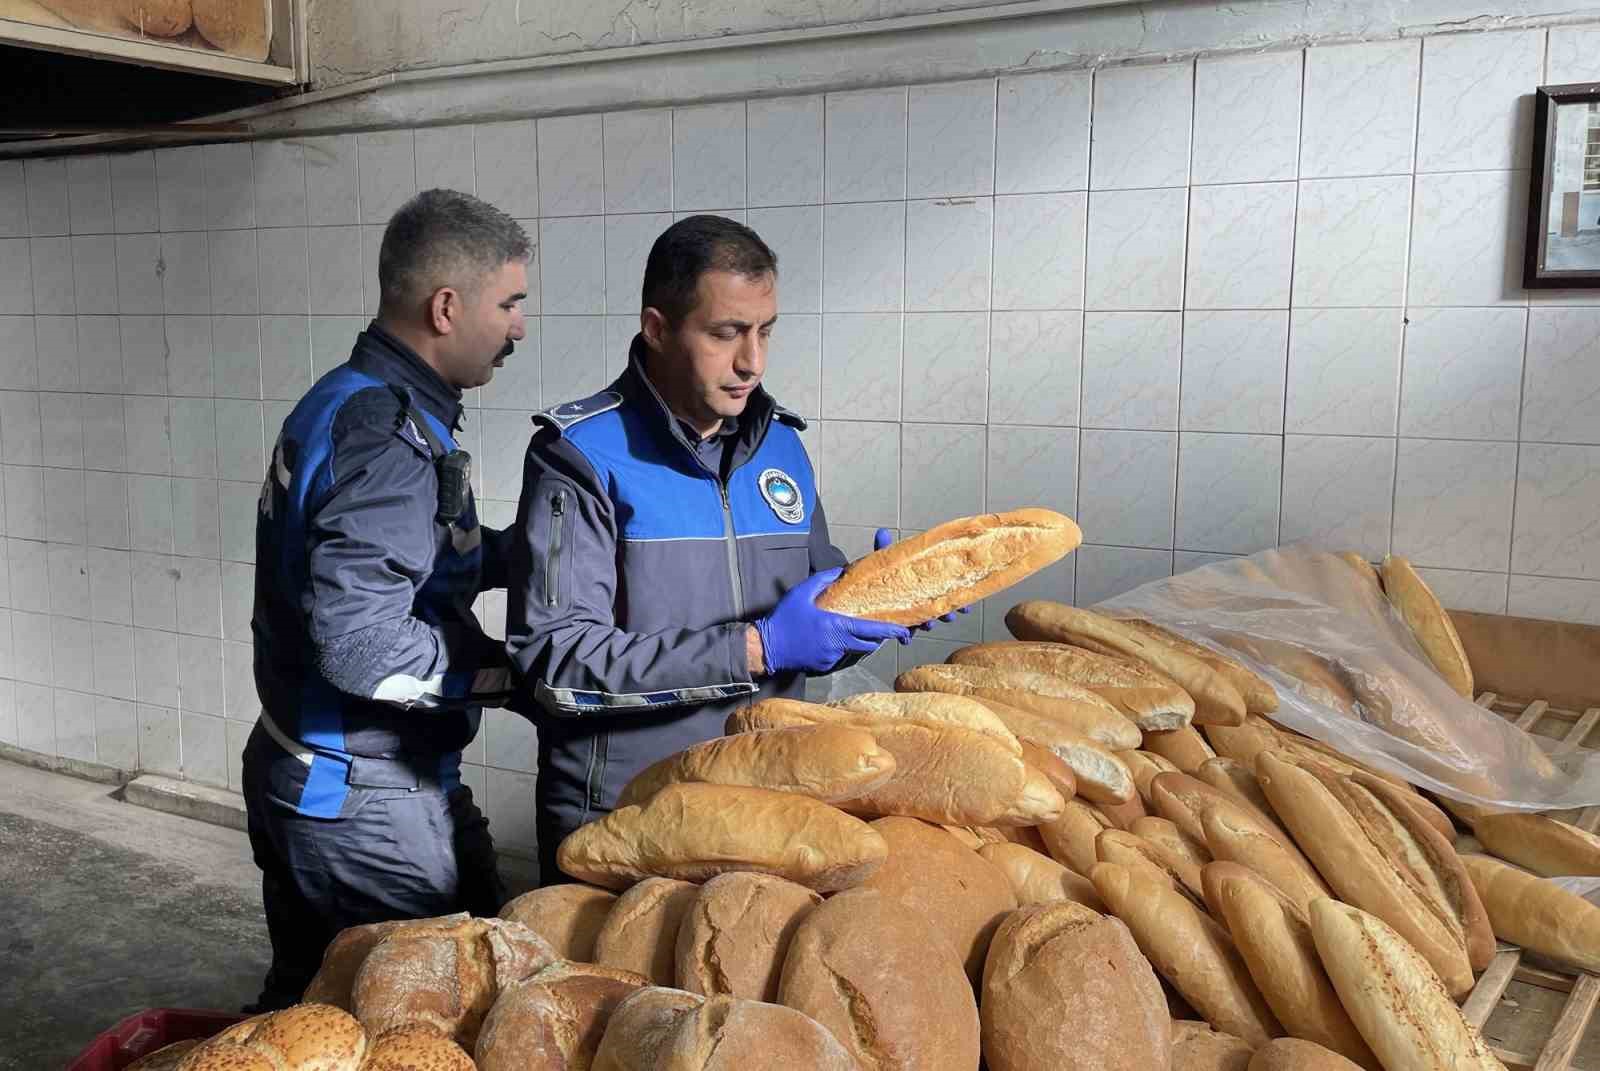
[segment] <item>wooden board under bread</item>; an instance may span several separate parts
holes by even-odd
[[[1462,1007],[1469,1021],[1480,1027],[1509,1071],[1600,1071],[1600,1027],[1591,1029],[1600,992],[1600,977],[1583,972],[1556,971],[1523,963],[1520,949],[1498,952]],[[1600,705],[1576,709],[1556,707],[1543,700],[1502,700],[1496,692],[1483,692],[1476,701],[1526,732],[1558,740],[1557,751],[1595,750],[1590,740],[1600,722]],[[1546,812],[1589,832],[1600,831],[1599,806],[1575,810]]]

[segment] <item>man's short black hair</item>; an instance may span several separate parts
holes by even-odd
[[[498,208],[474,196],[448,189],[429,189],[412,197],[396,211],[386,226],[381,243],[378,268],[381,307],[396,310],[428,300],[439,288],[449,286],[470,295],[486,277],[510,261],[528,261],[533,245],[520,224]]]
[[[655,240],[647,259],[642,290],[642,307],[653,307],[662,313],[670,324],[676,326],[693,310],[699,278],[708,271],[727,271],[752,279],[777,274],[777,255],[752,229],[731,219],[713,215],[693,215],[674,223]]]

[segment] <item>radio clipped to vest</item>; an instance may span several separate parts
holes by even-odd
[[[402,404],[401,421],[422,437],[433,460],[437,481],[436,523],[447,526],[455,523],[466,511],[470,490],[472,458],[467,451],[446,445],[435,432],[424,414],[412,415],[412,401],[409,391],[402,387],[390,385]]]

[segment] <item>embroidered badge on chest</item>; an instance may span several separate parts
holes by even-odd
[[[788,524],[799,525],[804,519],[804,500],[798,485],[787,473],[775,468],[768,468],[760,474],[758,483],[761,495],[781,520]]]

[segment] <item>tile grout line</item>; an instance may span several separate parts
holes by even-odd
[[[1406,222],[1407,233],[1402,284],[1402,333],[1396,401],[1396,416],[1388,538],[1384,553],[1388,555],[1394,551],[1397,522],[1401,458],[1400,451],[1400,429],[1403,418],[1405,390],[1405,369],[1409,335],[1412,262],[1416,232],[1417,183],[1424,95],[1425,44],[1425,40],[1417,42],[1417,98],[1413,114],[1412,159],[1410,163],[1410,193]]]

